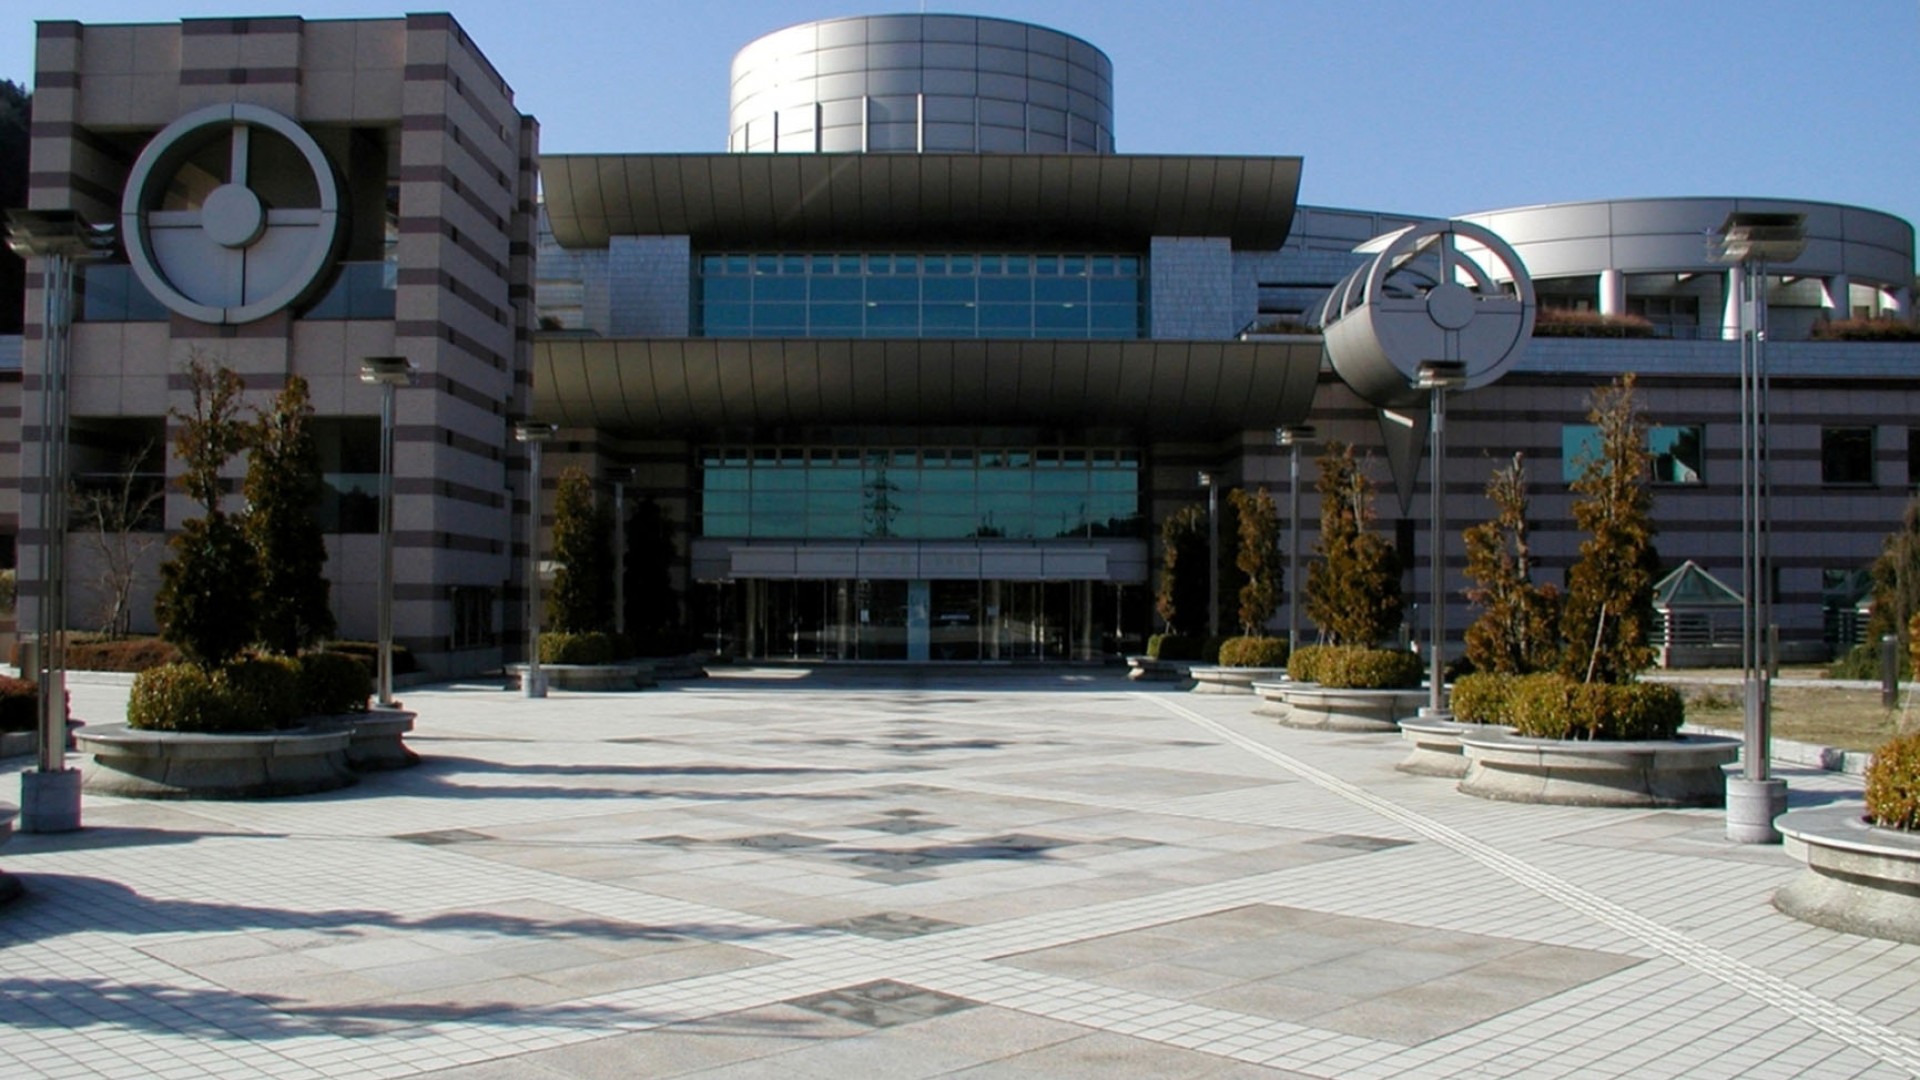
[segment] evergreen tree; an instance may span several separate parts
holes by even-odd
[[[251,428],[252,451],[243,489],[248,509],[245,528],[258,559],[260,588],[256,622],[259,643],[270,651],[291,656],[334,633],[335,623],[329,602],[330,584],[324,573],[326,554],[323,534],[312,510],[319,499],[323,482],[310,424],[313,412],[305,379],[294,374],[269,409],[260,413]]]
[[[1284,568],[1279,551],[1279,521],[1276,507],[1269,493],[1262,487],[1252,493],[1237,488],[1230,493],[1229,500],[1237,516],[1238,548],[1234,565],[1246,578],[1238,590],[1238,613],[1242,633],[1251,636],[1264,634],[1266,625],[1278,610],[1284,585]]]
[[[1624,683],[1651,664],[1656,654],[1647,641],[1654,616],[1652,596],[1658,569],[1648,485],[1651,456],[1647,448],[1647,424],[1636,409],[1633,374],[1626,374],[1612,385],[1594,391],[1589,419],[1597,428],[1598,448],[1577,463],[1581,472],[1571,486],[1578,496],[1571,510],[1575,524],[1589,536],[1581,545],[1579,559],[1570,571],[1561,624],[1562,652],[1559,668],[1564,675],[1586,682]]]
[[[1309,566],[1307,586],[1307,614],[1327,644],[1378,646],[1399,628],[1403,607],[1398,556],[1392,547],[1372,531],[1374,484],[1349,445],[1330,439],[1319,460],[1320,538],[1314,550],[1321,557]]]
[[[1163,520],[1161,529],[1162,567],[1156,599],[1156,611],[1165,623],[1170,633],[1189,635],[1204,633],[1207,615],[1208,576],[1206,572],[1208,553],[1207,517],[1204,506],[1190,505],[1180,508]]]
[[[559,565],[552,590],[547,597],[547,624],[551,630],[563,633],[611,632],[613,628],[613,562],[611,554],[611,516],[599,506],[588,473],[579,467],[568,467],[560,476],[554,515],[553,538],[554,559]]]
[[[1493,473],[1484,492],[1496,509],[1495,518],[1465,530],[1466,575],[1474,584],[1464,591],[1468,600],[1482,612],[1465,633],[1466,655],[1478,671],[1521,674],[1551,669],[1557,660],[1559,591],[1554,587],[1535,585],[1529,540],[1527,478],[1522,454],[1516,453],[1509,464]]]
[[[248,425],[237,417],[242,385],[240,377],[226,368],[206,365],[197,355],[189,360],[187,371],[191,401],[190,412],[171,412],[178,426],[174,449],[185,465],[182,481],[187,493],[202,505],[202,515],[184,522],[181,532],[168,543],[175,555],[163,566],[155,607],[163,638],[178,647],[188,660],[209,671],[222,666],[254,641],[254,605],[257,595],[258,570],[254,552],[241,525],[221,509],[221,472],[228,461],[247,445]]]

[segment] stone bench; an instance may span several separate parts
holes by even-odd
[[[1688,735],[1669,740],[1621,741],[1531,738],[1495,730],[1458,736],[1468,767],[1458,789],[1464,793],[1494,800],[1562,805],[1632,807],[1718,807],[1725,802],[1724,766],[1738,759],[1740,740],[1725,737]]]
[[[1188,670],[1195,685],[1189,689],[1195,693],[1250,695],[1255,693],[1254,686],[1256,682],[1281,681],[1286,675],[1286,668],[1211,666],[1194,666]]]
[[[578,692],[623,692],[650,688],[656,685],[651,664],[640,660],[613,664],[541,664],[539,670],[548,689]],[[508,664],[506,670],[514,688],[524,685],[528,664]]]
[[[1382,690],[1329,688],[1316,684],[1288,682],[1255,682],[1252,687],[1266,702],[1254,712],[1274,719],[1286,726],[1305,729],[1360,733],[1397,732],[1400,720],[1413,718],[1429,700],[1428,691],[1419,688]]]
[[[1792,811],[1776,820],[1786,853],[1806,863],[1806,871],[1774,894],[1773,903],[1780,911],[1805,922],[1848,933],[1920,945],[1920,834],[1872,826],[1859,803]]]
[[[347,761],[354,732],[348,728],[326,731],[303,729],[255,733],[200,733],[136,730],[124,724],[91,725],[75,737],[79,751],[93,756],[83,773],[83,789],[90,793],[128,797],[236,799],[299,795],[338,789],[357,781]]]
[[[409,767],[419,762],[419,755],[405,745],[404,736],[412,731],[416,714],[410,711],[376,708],[363,712],[313,718],[307,721],[307,730],[315,732],[347,731],[350,736],[347,752],[348,766],[359,771],[382,771]]]

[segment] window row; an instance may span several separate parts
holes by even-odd
[[[1873,486],[1876,482],[1874,455],[1876,429],[1870,426],[1836,426],[1821,428],[1820,459],[1821,483],[1830,486]],[[1653,482],[1664,484],[1700,484],[1705,482],[1705,429],[1703,425],[1655,426],[1648,430],[1648,449],[1653,459]],[[1578,478],[1586,462],[1599,451],[1599,434],[1593,425],[1577,424],[1562,428],[1562,479],[1569,483]],[[1908,428],[1908,484],[1920,486],[1920,428]]]
[[[76,317],[81,321],[104,322],[143,322],[166,321],[171,314],[125,263],[84,264],[76,276]],[[397,263],[383,261],[342,263],[337,276],[302,315],[308,319],[389,319],[394,318]]]

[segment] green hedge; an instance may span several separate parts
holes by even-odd
[[[1293,681],[1301,683],[1318,683],[1322,668],[1322,661],[1328,655],[1329,646],[1319,645],[1306,645],[1292,652],[1287,663],[1289,676]]]
[[[1581,683],[1554,672],[1517,677],[1512,681],[1507,704],[1508,722],[1522,735],[1541,738],[1621,741],[1674,739],[1684,721],[1684,699],[1678,690],[1669,685],[1639,682],[1625,684]]]
[[[1497,673],[1474,673],[1461,676],[1453,682],[1450,698],[1450,711],[1456,720],[1466,723],[1506,725],[1510,723],[1510,701],[1517,676]]]
[[[1213,664],[1217,663],[1224,638],[1196,637],[1172,634],[1155,634],[1148,639],[1147,656],[1159,660]]]
[[[1866,771],[1864,797],[1869,818],[1878,826],[1912,831],[1920,828],[1920,731],[1893,737],[1875,750],[1871,764]]]
[[[174,663],[144,670],[136,675],[127,707],[128,724],[135,729],[214,733],[267,731],[290,727],[305,717],[366,710],[372,678],[359,658],[342,654],[317,653],[298,659],[276,656],[245,657],[211,673],[189,663]]]
[[[1833,679],[1878,682],[1882,679],[1881,660],[1881,646],[1877,641],[1855,645],[1834,662],[1828,669],[1828,677]],[[1910,658],[1906,653],[1896,650],[1899,680],[1905,681],[1912,678],[1912,667]]]
[[[1425,670],[1418,655],[1404,650],[1378,649],[1359,646],[1328,646],[1323,655],[1315,658],[1313,664],[1317,677],[1314,681],[1325,687],[1339,689],[1398,689],[1417,688],[1420,684]]]
[[[1285,639],[1262,636],[1242,636],[1229,638],[1222,642],[1218,651],[1218,663],[1223,666],[1233,667],[1278,668],[1286,666],[1288,658],[1288,643]]]
[[[23,732],[36,730],[38,723],[38,687],[35,681],[0,675],[0,732]]]
[[[374,689],[374,674],[360,657],[339,652],[319,652],[302,656],[300,663],[300,691],[307,715],[330,715],[365,712]]]
[[[624,657],[621,643],[614,635],[602,632],[573,633],[545,632],[540,635],[539,644],[540,662],[544,664],[586,665],[608,664]]]

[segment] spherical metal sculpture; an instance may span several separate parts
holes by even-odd
[[[1328,357],[1339,376],[1368,402],[1383,407],[1401,407],[1424,401],[1427,391],[1419,388],[1422,365],[1459,365],[1458,390],[1475,389],[1497,380],[1516,362],[1533,330],[1536,313],[1534,286],[1521,260],[1501,238],[1483,227],[1460,221],[1432,221],[1380,237],[1362,249],[1378,252],[1331,291],[1320,315]]]
[[[314,138],[294,121],[272,110],[249,104],[220,104],[196,110],[170,123],[149,142],[132,166],[121,208],[122,234],[133,271],[153,296],[172,311],[205,324],[248,323],[306,300],[324,282],[339,252],[344,236],[340,186],[332,165]]]

